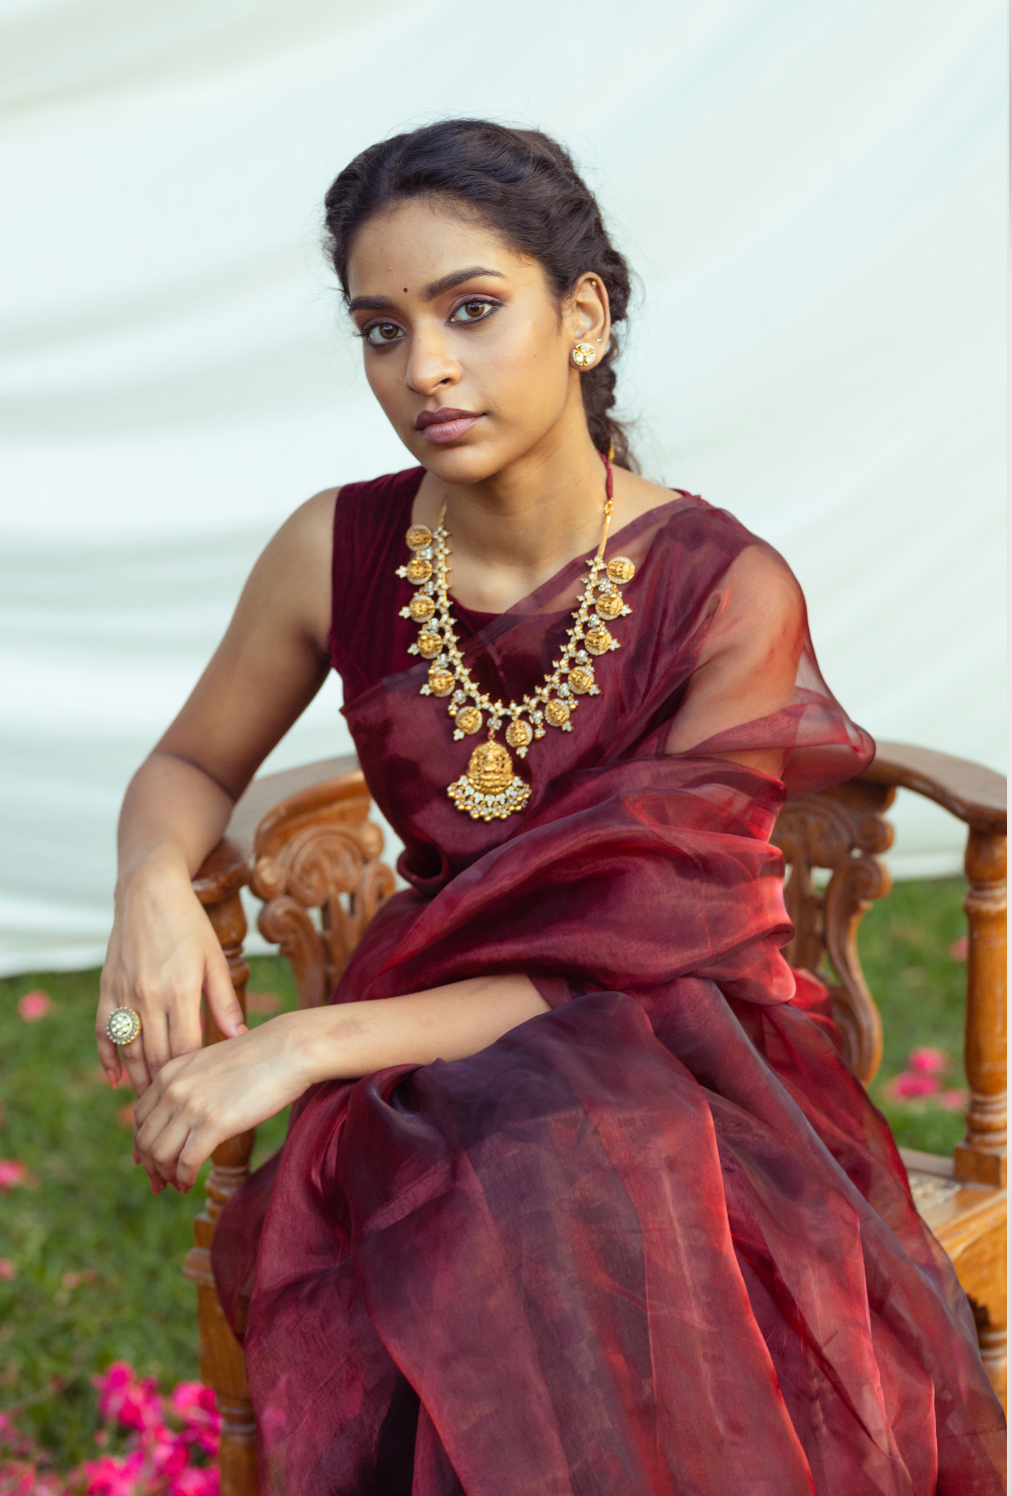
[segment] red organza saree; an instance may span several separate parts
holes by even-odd
[[[375,919],[334,996],[337,1002],[392,996],[491,971],[528,973],[552,1008],[471,1058],[318,1086],[298,1105],[284,1150],[231,1202],[217,1229],[215,1267],[227,1308],[256,1262],[245,1353],[261,1438],[261,1490],[291,1496],[760,1496],[967,1495],[1000,1491],[1002,1414],[981,1369],[970,1311],[949,1263],[917,1217],[888,1128],[841,1061],[815,982],[797,985],[780,952],[791,933],[782,901],[782,861],[768,837],[785,794],[846,780],[869,760],[872,745],[828,693],[812,654],[800,594],[783,561],[729,517],[681,493],[613,538],[608,550],[637,562],[617,650],[597,666],[602,693],[576,712],[572,731],[537,740],[522,770],[533,790],[527,810],[504,821],[471,821],[445,795],[474,744],[453,742],[444,702],[418,695],[427,668],[406,653],[417,629],[398,615],[412,589],[396,577],[420,470],[344,489],[335,513],[333,658],[345,681],[347,716],[373,796],[406,843],[399,868],[409,884]],[[585,570],[582,557],[506,615],[490,619],[457,609],[481,683],[496,695],[520,695],[549,668]],[[753,766],[774,751],[781,779]]]

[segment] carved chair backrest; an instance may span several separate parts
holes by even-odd
[[[264,939],[279,946],[292,965],[300,1009],[326,1004],[366,926],[395,888],[394,872],[382,862],[383,836],[378,826],[367,818],[371,800],[359,775],[341,781],[326,783],[289,797],[265,816],[255,832],[250,887],[262,903],[257,925]]]
[[[893,844],[893,828],[882,816],[895,797],[894,788],[855,779],[839,787],[786,803],[773,831],[773,842],[782,850],[789,872],[785,886],[785,903],[796,933],[784,954],[792,965],[807,969],[828,985],[836,1017],[845,1035],[847,1063],[854,1073],[866,1086],[875,1075],[882,1057],[882,1028],[880,1014],[863,975],[857,947],[858,925],[873,901],[890,891],[891,877],[878,856]],[[812,873],[818,869],[829,871],[828,882],[818,888]]]

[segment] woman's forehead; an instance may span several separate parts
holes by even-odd
[[[442,199],[415,198],[382,209],[365,222],[355,235],[348,261],[348,287],[350,296],[374,293],[390,294],[390,286],[399,280],[398,292],[417,292],[420,288],[468,266],[482,267],[513,280],[536,263],[518,253],[499,232],[470,213],[457,212]],[[383,287],[373,283],[382,280]]]

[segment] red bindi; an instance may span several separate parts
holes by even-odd
[[[408,289],[406,286],[404,289],[403,287],[403,291],[406,295],[408,293]]]

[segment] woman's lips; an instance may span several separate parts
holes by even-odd
[[[456,440],[482,418],[481,414],[448,409],[444,411],[430,412],[423,412],[416,422],[416,427],[428,441],[438,444],[447,444]]]

